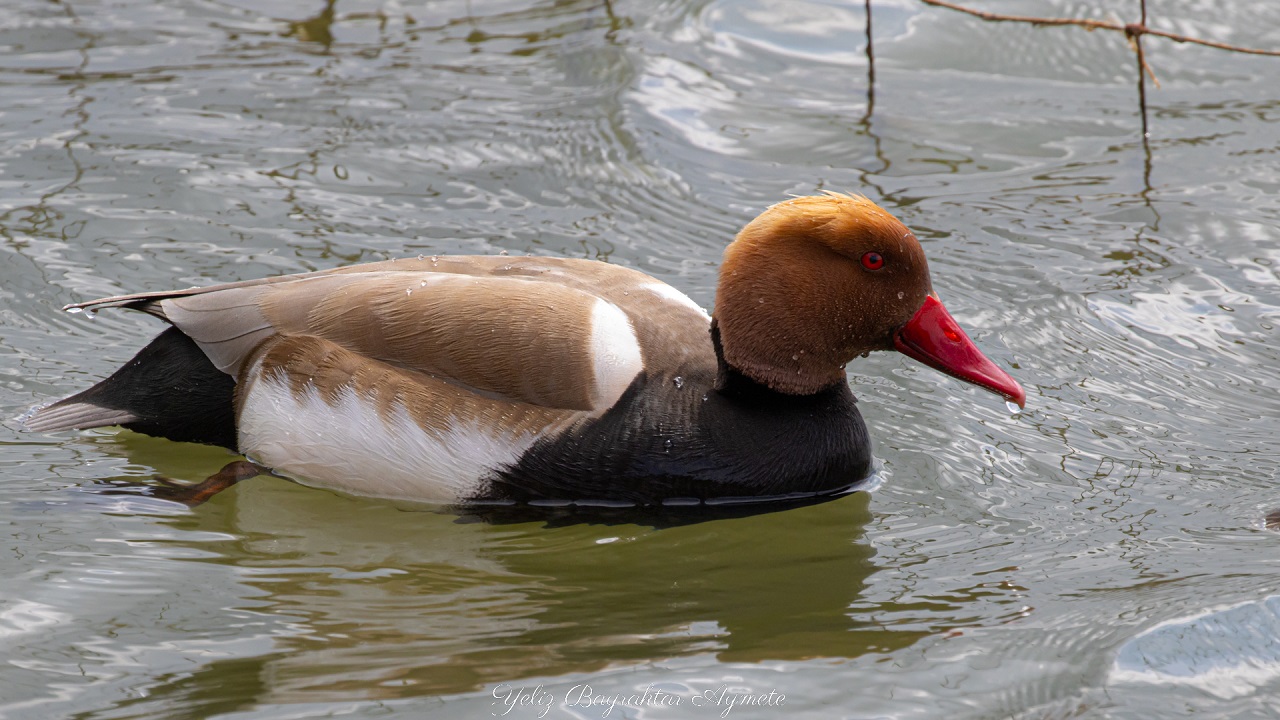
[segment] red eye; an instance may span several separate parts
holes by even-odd
[[[862,265],[868,270],[876,271],[882,268],[885,263],[883,256],[879,253],[873,251],[865,253],[861,259]]]

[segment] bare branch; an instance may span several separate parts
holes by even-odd
[[[1088,19],[1037,17],[999,14],[975,9],[942,0],[920,0],[925,4],[945,8],[964,13],[989,21],[998,22],[1014,22],[1042,26],[1077,26],[1092,30],[1104,30],[1122,32],[1133,39],[1146,34],[1154,35],[1181,43],[1195,44],[1229,51],[1256,55],[1280,57],[1280,50],[1267,50],[1251,48],[1216,42],[1165,31],[1149,28],[1143,23],[1126,24]]]

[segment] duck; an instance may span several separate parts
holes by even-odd
[[[125,308],[149,314],[170,325],[114,374],[90,388],[28,414],[27,430],[45,432],[117,425],[155,437],[226,447],[242,456],[192,491],[199,502],[246,478],[265,472],[345,494],[440,505],[526,505],[681,506],[836,496],[866,479],[873,470],[872,442],[847,378],[846,364],[873,351],[893,350],[1025,408],[1025,390],[975,346],[935,294],[922,244],[902,222],[862,195],[827,193],[791,198],[770,206],[741,230],[724,251],[712,315],[672,286],[634,269],[595,260],[533,256],[422,256],[180,290],[119,295],[66,306],[72,312]]]

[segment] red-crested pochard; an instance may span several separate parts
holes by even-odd
[[[172,325],[109,379],[31,414],[25,425],[38,431],[117,425],[159,437],[224,446],[247,456],[207,481],[199,499],[264,468],[311,485],[367,496],[451,504],[484,503],[682,505],[707,500],[818,496],[838,493],[870,473],[871,443],[845,374],[846,363],[870,351],[892,349],[1024,405],[1024,390],[980,352],[933,295],[926,259],[916,237],[895,218],[864,197],[829,194],[776,203],[746,226],[725,251],[713,317],[679,291],[639,271],[580,259],[450,256],[398,260],[193,289],[112,297],[69,306],[73,311],[125,306],[157,316]]]

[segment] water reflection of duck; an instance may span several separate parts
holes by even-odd
[[[148,694],[120,701],[138,716],[156,715],[149,708],[180,706],[210,717],[227,705],[322,702],[421,697],[473,692],[493,683],[535,681],[620,669],[686,666],[700,669],[659,671],[665,681],[704,676],[734,663],[858,657],[912,645],[919,640],[972,622],[972,606],[946,597],[898,606],[892,580],[865,599],[868,580],[881,572],[863,526],[872,520],[867,494],[798,510],[659,530],[628,526],[579,525],[549,530],[535,525],[460,524],[448,513],[403,512],[387,505],[313,492],[282,482],[250,483],[204,512],[178,514],[162,521],[173,526],[175,559],[167,571],[180,577],[210,562],[241,579],[224,587],[210,612],[210,628],[227,623],[255,637],[216,657],[204,650]],[[135,437],[132,441],[162,451],[153,441]]]
[[[117,305],[151,313],[173,325],[112,377],[30,416],[27,427],[43,431],[117,424],[152,435],[226,446],[301,482],[363,495],[441,503],[477,502],[679,505],[731,499],[821,496],[840,492],[869,473],[872,446],[845,376],[845,363],[872,350],[893,349],[1023,404],[1024,390],[976,349],[933,294],[924,252],[907,227],[864,197],[829,194],[779,202],[746,226],[725,252],[714,319],[672,287],[634,270],[594,261],[532,257],[424,257],[178,291],[112,297],[71,306],[82,311]],[[252,475],[256,466],[238,462],[204,485],[207,492]]]

